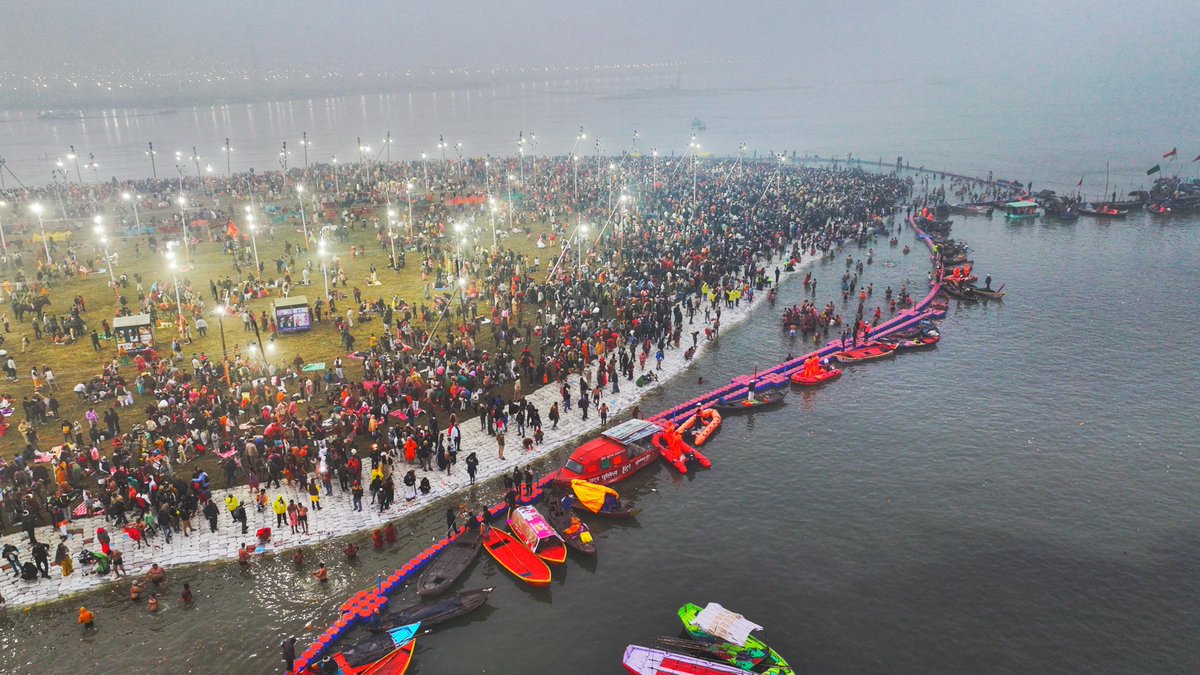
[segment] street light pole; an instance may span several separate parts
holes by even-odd
[[[80,170],[80,168],[77,155],[73,145],[69,145],[69,153],[68,158],[73,160],[77,175],[77,179],[78,183],[82,184],[82,180]]]
[[[138,213],[137,200],[128,192],[126,192],[121,195],[123,200],[131,202],[135,217],[135,225],[138,230],[138,234],[140,234],[140,218]]]
[[[173,279],[177,304],[177,328],[181,334],[185,325],[182,310],[182,306],[177,273],[177,265],[174,252],[168,247],[166,254],[168,262],[168,267],[171,271]]]
[[[301,184],[296,186],[296,190],[298,195],[298,199],[302,220],[302,228],[304,236],[305,246],[305,251],[308,252],[309,241],[309,237],[306,220],[306,213],[304,208],[303,199],[305,187]]]
[[[52,259],[48,245],[48,242],[44,226],[43,213],[44,207],[39,203],[33,203],[30,208],[37,215],[43,242],[47,265],[52,264]]]
[[[112,267],[112,263],[108,247],[108,240],[102,222],[102,218],[99,214],[94,217],[94,231],[98,236],[102,245],[105,258],[105,266],[109,274],[111,283],[115,284],[115,276]]]
[[[248,227],[250,231],[255,264],[256,276],[260,266],[256,243],[256,233],[257,227],[254,221],[254,216],[252,207],[246,207],[246,216],[248,223]]]
[[[0,220],[0,248],[2,246],[3,254],[6,259],[8,254],[7,249],[7,245],[3,228],[3,224]],[[7,202],[0,200],[0,209],[1,209],[7,206]]]
[[[224,147],[223,145],[223,150],[226,155],[227,165],[227,177],[231,177],[231,161],[230,157],[231,149],[229,139],[230,138],[226,137]]]
[[[186,209],[187,197],[181,193],[177,200],[180,208],[182,231],[185,255],[185,261],[190,262],[190,247],[187,217],[186,216]]]
[[[228,357],[228,353],[223,325],[223,318],[227,311],[226,305],[219,305],[214,309],[213,313],[218,319],[222,348],[222,358],[225,378],[227,386],[231,386]]]
[[[152,166],[152,177],[157,181],[157,176],[155,158],[156,153],[152,142],[148,142],[148,149],[147,153],[150,158]]]

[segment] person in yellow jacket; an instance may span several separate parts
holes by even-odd
[[[277,527],[281,527],[286,523],[287,501],[283,495],[279,495],[273,503],[273,510],[277,519]]]
[[[232,515],[236,510],[240,504],[240,502],[235,495],[230,494],[225,498],[225,502],[228,512]]]

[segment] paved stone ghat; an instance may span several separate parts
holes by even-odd
[[[439,552],[453,541],[454,537],[440,539],[375,587],[358,592],[342,605],[342,614],[336,622],[325,630],[297,659],[294,672],[300,673],[319,660],[348,631],[386,609],[389,595],[417,578],[422,570]],[[746,395],[753,376],[740,376],[725,386],[650,417],[654,421],[680,423],[702,406],[710,405],[722,399]],[[879,338],[904,330],[922,321],[944,317],[945,312],[928,309],[941,287],[940,283],[931,282],[929,293],[910,309],[901,312],[872,330],[868,337]],[[801,369],[805,361],[813,355],[823,359],[844,349],[839,339],[819,349],[759,373],[755,382],[756,389],[787,386],[793,373]],[[518,499],[521,504],[537,502],[554,477],[550,475],[538,481],[532,494]],[[673,350],[671,366],[664,363],[664,372],[677,373],[685,366],[680,350]],[[744,320],[751,306],[743,304],[744,311],[733,310],[728,319],[724,313],[721,321],[727,325]],[[932,243],[912,218],[908,222],[918,238],[932,251]],[[568,439],[596,427],[598,422],[575,428],[569,432]],[[488,509],[498,517],[505,507],[503,502]],[[623,408],[639,397],[635,391],[633,399],[621,402]],[[755,306],[765,297],[764,293],[755,295]],[[538,394],[555,387],[543,387]],[[609,398],[610,409],[614,407]]]

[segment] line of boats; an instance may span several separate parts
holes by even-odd
[[[979,202],[945,204],[938,207],[936,218],[942,218],[951,213],[966,215],[991,217],[995,211],[1000,211],[1008,220],[1021,221],[1040,217],[1065,222],[1072,222],[1083,216],[1104,220],[1124,219],[1133,211],[1145,209],[1154,216],[1167,216],[1175,214],[1191,214],[1200,212],[1200,186],[1190,183],[1180,183],[1169,191],[1131,191],[1127,199],[1092,202],[1057,195],[1054,190],[1044,190],[1017,200],[999,200]]]

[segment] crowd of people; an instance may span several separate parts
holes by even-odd
[[[62,537],[55,558],[67,575],[72,554],[97,569],[113,568],[110,542],[84,556],[68,536],[81,517],[88,531],[121,528],[136,555],[147,537],[202,536],[226,523],[247,532],[247,509],[274,512],[278,526],[304,533],[326,499],[352,500],[359,511],[366,492],[379,512],[389,509],[397,493],[410,500],[434,491],[428,477],[454,468],[461,454],[473,480],[479,454],[495,451],[503,459],[507,436],[534,447],[565,414],[609,414],[604,397],[651,376],[667,350],[688,348],[719,335],[722,311],[773,287],[783,266],[875,233],[911,188],[911,181],[892,175],[731,160],[705,160],[688,179],[665,180],[669,166],[655,167],[651,158],[625,157],[578,167],[567,158],[542,159],[498,218],[482,200],[500,159],[446,162],[421,189],[412,224],[397,235],[381,210],[412,195],[408,177],[422,174],[416,164],[380,164],[358,174],[323,166],[306,173],[239,174],[217,186],[197,183],[190,188],[213,193],[212,204],[195,217],[222,226],[189,227],[191,249],[223,252],[230,270],[209,280],[121,273],[112,280],[113,302],[104,308],[73,302],[68,316],[51,321],[76,339],[91,332],[96,351],[117,316],[146,312],[171,339],[169,348],[112,356],[73,390],[87,411],[79,421],[58,414],[58,387],[44,384],[50,367],[33,370],[39,381],[22,414],[20,450],[0,467],[3,525],[25,529],[35,569],[44,576],[48,548],[34,535],[38,525],[56,525]],[[329,294],[310,291],[315,330],[335,333],[346,353],[324,370],[306,370],[307,361],[327,360],[328,352],[275,364],[250,348],[274,337],[278,328],[266,310],[251,306],[258,297],[282,297],[298,286],[324,288],[317,275],[329,277]],[[134,192],[149,205],[179,192],[174,180],[69,186],[68,212],[82,217],[115,212],[140,251],[161,248],[177,215],[148,212],[140,227],[164,226],[159,232],[136,231],[121,195]],[[266,227],[261,236],[283,250],[272,266],[258,261],[258,243],[234,222],[246,197],[276,204],[302,179],[327,207],[306,215],[308,239]],[[18,290],[49,296],[64,275],[28,245],[37,264],[35,280],[18,253],[5,258],[5,299],[15,304]],[[237,343],[225,359],[188,351],[217,307]],[[349,256],[376,260],[362,281],[351,279],[343,258],[316,256],[332,236],[351,243]],[[420,276],[421,298],[378,291],[377,267]],[[495,441],[495,447],[463,447],[461,427],[471,416]],[[256,503],[218,503],[217,483],[249,486]],[[561,403],[540,411],[526,395],[544,385],[561,393]],[[539,231],[533,255],[504,244],[507,237],[532,237]],[[17,315],[17,330],[46,321],[43,309]],[[68,245],[64,259],[89,269],[81,245]],[[7,198],[36,200],[38,187]],[[293,209],[277,207],[294,224]],[[209,527],[192,528],[198,514]]]

